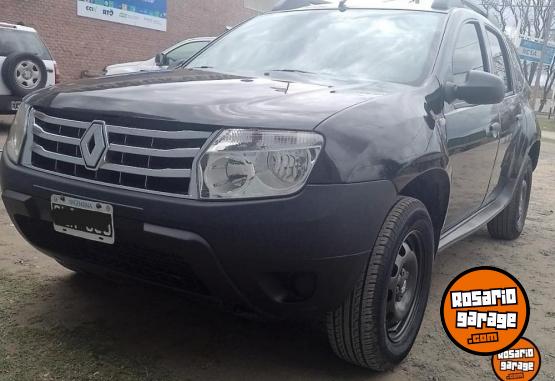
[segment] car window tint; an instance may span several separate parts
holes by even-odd
[[[487,39],[489,43],[491,51],[493,67],[492,68],[492,73],[497,75],[504,81],[506,93],[511,91],[511,84],[509,78],[509,74],[507,58],[505,53],[505,49],[502,48],[501,42],[499,36],[492,32],[488,29],[486,29]]]
[[[521,62],[518,54],[514,45],[510,42],[508,43],[509,49],[509,54],[511,58],[512,64],[513,84],[513,88],[516,92],[520,92],[525,87],[526,81]]]
[[[29,53],[34,54],[43,60],[52,60],[51,56],[48,50],[42,41],[38,37],[37,33],[6,29],[0,29],[0,56],[7,56],[13,53]]]
[[[485,61],[483,56],[478,33],[478,26],[473,23],[466,23],[461,29],[457,40],[453,57],[452,66],[453,81],[458,84],[464,83],[467,73],[471,70],[484,70],[485,65],[484,64]]]
[[[253,75],[262,76],[286,70],[294,75],[318,82],[336,81],[347,82],[382,81],[411,84],[420,84],[429,73],[437,54],[437,47],[440,42],[446,15],[440,13],[393,10],[376,10],[350,9],[346,13],[335,10],[310,10],[270,13],[256,17],[232,30],[219,39],[190,63],[189,67],[208,67],[219,72],[248,76]]]
[[[168,59],[170,64],[179,61],[185,60],[191,57],[196,53],[206,46],[209,43],[206,41],[199,41],[197,42],[193,42],[185,44],[173,50],[167,54]]]

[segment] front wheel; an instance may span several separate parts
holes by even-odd
[[[420,201],[412,198],[401,198],[393,208],[387,217],[382,227],[365,270],[354,290],[337,310],[328,313],[327,319],[328,337],[334,352],[341,358],[356,365],[379,371],[386,370],[401,362],[408,354],[417,336],[426,307],[431,280],[432,265],[435,250],[433,225],[426,208]]]

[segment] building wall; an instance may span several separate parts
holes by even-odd
[[[58,64],[63,82],[79,78],[83,70],[98,72],[103,69],[106,65],[123,62],[147,59],[166,48],[186,38],[218,35],[225,31],[226,26],[232,26],[254,15],[254,11],[245,8],[243,0],[168,0],[168,22],[167,31],[163,32],[77,16],[77,0],[0,0],[0,22],[16,23],[21,22],[36,29],[51,51]]]

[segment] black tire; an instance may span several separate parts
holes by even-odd
[[[2,66],[1,72],[2,78],[7,87],[13,92],[13,95],[23,97],[34,91],[45,87],[47,82],[47,70],[43,61],[35,55],[28,53],[14,53],[7,56]],[[26,75],[30,75],[28,80]]]
[[[411,350],[421,325],[427,302],[431,280],[432,265],[435,251],[433,226],[426,207],[418,200],[411,198],[402,198],[396,204],[387,217],[382,227],[365,270],[354,290],[336,311],[328,313],[327,320],[328,338],[335,353],[341,358],[353,364],[378,371],[383,371],[391,368],[401,362]],[[417,259],[417,271],[411,271],[414,279],[408,278],[415,285],[411,301],[403,299],[407,297],[407,278],[403,284],[403,288],[399,288],[399,281],[404,264],[399,268],[400,261],[414,256],[406,251],[405,243],[410,246],[409,238],[417,240],[412,248]],[[399,312],[397,308],[390,308],[402,303],[409,310],[405,318],[399,322],[399,333],[395,331],[393,314]],[[392,291],[392,282],[397,286]]]
[[[523,171],[519,179],[511,201],[502,212],[491,221],[487,225],[489,233],[492,238],[506,240],[513,240],[518,238],[523,231],[528,210],[531,190],[533,170],[531,160],[527,157]]]

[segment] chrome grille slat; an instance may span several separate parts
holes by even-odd
[[[33,152],[43,157],[58,161],[66,162],[71,164],[82,165],[83,162],[81,158],[65,155],[45,150],[42,146],[33,143],[32,150]]]
[[[69,127],[77,128],[82,129],[87,129],[91,123],[84,122],[64,119],[59,118],[50,116],[38,111],[34,111],[34,117],[44,122],[56,125],[61,125]]]
[[[79,178],[85,181],[126,189],[134,189],[147,192],[185,197],[191,197],[190,189],[196,175],[193,170],[197,157],[214,132],[175,128],[165,130],[159,128],[167,128],[168,122],[162,120],[158,126],[154,120],[155,129],[149,129],[144,120],[140,122],[140,127],[118,126],[104,123],[100,120],[92,120],[88,122],[65,119],[55,116],[48,115],[48,111],[31,110],[30,119],[31,139],[28,139],[24,165],[36,169],[72,178]],[[91,153],[95,145],[90,139],[94,134],[97,144],[103,143],[97,132],[99,123],[104,132],[105,150],[94,168],[92,168]],[[90,129],[94,123],[95,130]]]
[[[114,144],[110,144],[109,149],[111,150],[109,151],[142,155],[153,157],[170,158],[192,158],[196,156],[199,152],[201,148],[189,148],[171,149],[163,150],[159,149],[138,147]]]
[[[62,135],[54,134],[47,132],[37,124],[33,124],[33,131],[34,135],[57,143],[62,143],[74,145],[80,145],[80,139],[76,138],[69,137]]]
[[[109,125],[106,125],[108,133],[115,133],[125,135],[138,136],[150,138],[171,139],[182,139],[186,140],[191,139],[206,139],[212,134],[211,132],[187,130],[179,131],[171,131],[151,130],[147,130],[129,127]]]
[[[118,172],[131,174],[138,175],[145,175],[149,177],[155,177],[178,178],[183,178],[190,177],[190,169],[154,169],[133,167],[124,165],[116,164],[106,163],[102,165],[102,169]]]

